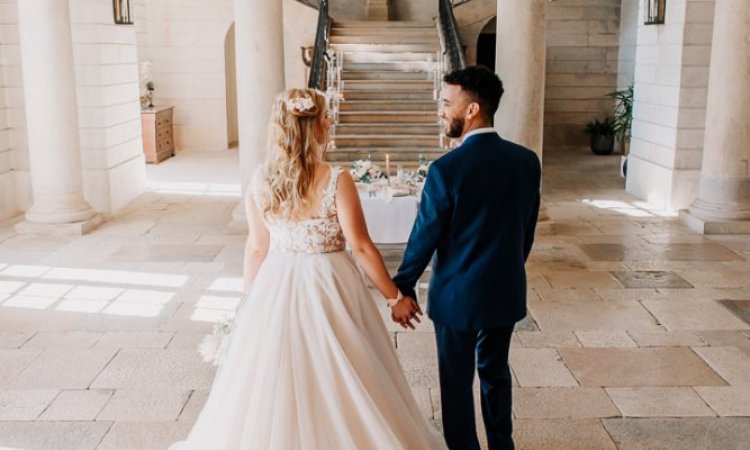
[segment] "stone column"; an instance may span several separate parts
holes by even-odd
[[[681,211],[681,217],[690,227],[705,234],[750,234],[750,125],[747,120],[750,116],[750,41],[747,36],[750,25],[750,3],[746,0],[722,0],[716,2],[712,44],[702,165],[698,197],[687,211]]]
[[[495,118],[495,127],[504,138],[524,146],[534,151],[542,159],[546,57],[546,44],[545,37],[547,0],[497,0],[497,26],[496,71],[503,82],[505,91]],[[539,218],[541,225],[550,223],[546,208],[543,204]]]
[[[235,0],[235,37],[237,84],[237,98],[239,157],[243,199],[247,192],[247,187],[252,173],[264,162],[267,149],[267,133],[270,115],[274,98],[285,88],[284,67],[282,2],[263,0]],[[248,229],[242,200],[233,213],[233,219],[229,226],[230,231],[241,233]]]
[[[27,131],[33,204],[25,214],[26,221],[18,224],[16,228],[19,233],[64,234],[83,234],[97,227],[102,220],[84,199],[77,112],[76,90],[69,6],[69,0],[25,0],[17,2]]]

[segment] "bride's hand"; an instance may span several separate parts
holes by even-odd
[[[412,297],[403,297],[396,305],[391,308],[391,316],[394,321],[400,324],[404,328],[416,329],[414,325],[411,321],[412,319],[419,323],[420,322],[419,315],[423,315],[421,309],[418,303]]]

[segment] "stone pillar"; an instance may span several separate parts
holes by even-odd
[[[750,27],[750,3],[746,0],[722,0],[716,2],[712,44],[704,144],[698,197],[687,211],[681,211],[681,217],[692,228],[705,234],[750,234],[750,125],[747,120],[750,116],[750,41],[747,34]]]
[[[243,198],[247,193],[247,189],[252,173],[264,162],[267,149],[267,133],[270,115],[274,98],[285,88],[284,67],[282,2],[263,0],[235,0],[235,37],[237,84],[237,98],[239,157]],[[233,219],[229,226],[229,231],[241,233],[248,229],[242,200],[233,213]]]
[[[19,233],[61,234],[83,234],[97,227],[102,220],[84,199],[77,112],[76,90],[69,6],[69,0],[26,0],[17,2],[27,131],[33,204],[25,214],[26,221],[15,226]]]
[[[547,0],[497,0],[497,26],[496,71],[503,82],[505,91],[495,118],[495,127],[502,137],[531,149],[542,159],[546,57],[546,44],[545,37]],[[539,218],[541,225],[550,223],[546,208],[543,204]]]

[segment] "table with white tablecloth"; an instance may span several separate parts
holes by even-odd
[[[369,233],[374,243],[379,244],[395,244],[406,243],[417,215],[418,203],[418,196],[410,195],[389,198],[385,196],[370,196],[369,192],[360,192],[360,197]]]

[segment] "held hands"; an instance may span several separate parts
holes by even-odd
[[[391,307],[391,316],[393,321],[400,324],[404,329],[408,328],[415,329],[415,325],[410,321],[414,319],[417,323],[421,322],[418,316],[423,314],[421,309],[416,300],[410,297],[404,297]]]

